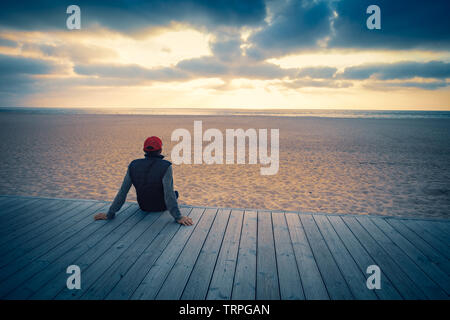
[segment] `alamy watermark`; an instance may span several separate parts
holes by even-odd
[[[233,164],[246,164],[246,157],[248,160],[248,164],[255,164],[259,163],[267,166],[259,168],[261,175],[274,175],[278,172],[279,166],[279,129],[270,129],[270,156],[268,150],[268,129],[257,129],[250,128],[244,131],[243,129],[225,129],[225,143],[223,134],[220,130],[213,128],[207,129],[204,133],[202,127],[202,121],[194,121],[193,140],[190,132],[186,129],[180,128],[173,131],[170,140],[178,142],[173,148],[171,152],[171,159],[174,164]],[[203,142],[210,142],[204,148]],[[246,148],[247,142],[248,139],[248,148]],[[246,149],[248,149],[248,153],[246,155]]]
[[[69,265],[66,270],[66,273],[71,275],[67,278],[66,283],[66,285],[69,290],[77,289],[81,289],[81,271],[79,266],[77,265]]]
[[[379,266],[375,265],[371,265],[367,267],[366,272],[366,273],[371,275],[367,278],[366,285],[369,290],[380,289],[381,289],[381,271]]]
[[[377,29],[381,29],[381,10],[379,6],[375,5],[371,5],[367,8],[366,13],[368,14],[372,14],[367,18],[366,25],[369,30]]]
[[[66,19],[66,25],[69,30],[72,30],[77,29],[77,30],[81,29],[81,10],[79,6],[75,5],[71,5],[67,7],[66,12],[66,13],[71,15]]]

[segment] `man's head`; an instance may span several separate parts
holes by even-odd
[[[143,151],[147,153],[148,154],[160,154],[162,149],[162,142],[160,138],[155,136],[151,136],[146,139],[144,143]]]

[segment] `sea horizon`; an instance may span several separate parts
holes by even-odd
[[[69,108],[47,107],[0,107],[0,113],[56,114],[91,115],[139,115],[176,116],[182,115],[195,116],[261,116],[284,117],[307,117],[330,118],[345,118],[384,119],[411,119],[430,118],[434,119],[441,118],[450,118],[450,111],[440,110],[385,110],[345,109],[266,109],[240,108],[144,108],[124,107],[118,108],[114,107],[106,108]]]

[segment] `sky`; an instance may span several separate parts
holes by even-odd
[[[2,0],[0,14],[0,106],[94,108],[118,107],[149,108],[351,109],[428,110],[450,110],[450,21],[447,17],[450,11],[450,2],[446,0],[421,1],[411,0],[193,0],[179,1],[175,0],[43,1],[16,1]],[[68,5],[77,4],[81,12],[81,30],[69,30],[66,25]],[[365,11],[373,3],[381,8],[381,29],[367,29],[366,22],[370,15]]]

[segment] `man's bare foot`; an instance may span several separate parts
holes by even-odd
[[[94,220],[107,220],[108,218],[107,219],[107,214],[105,213],[98,213],[94,216]]]
[[[186,226],[192,226],[193,224],[193,222],[191,218],[184,216],[183,216],[177,220],[178,223]]]

